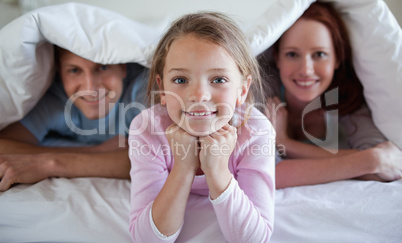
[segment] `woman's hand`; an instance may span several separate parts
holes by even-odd
[[[166,129],[166,134],[169,144],[174,156],[174,167],[179,167],[184,169],[184,170],[193,172],[195,174],[200,165],[198,155],[197,137],[191,135],[182,129],[174,123]]]
[[[228,167],[229,158],[235,148],[237,137],[237,132],[235,128],[228,124],[226,125],[214,133],[207,136],[201,137],[199,138],[200,148],[199,155],[201,168],[205,175],[210,192],[210,195],[212,199],[216,198],[226,189],[230,182],[231,178],[231,174]]]
[[[22,183],[35,183],[40,181],[46,179],[52,175],[48,174],[52,161],[47,154],[29,154],[23,155],[0,155],[0,191],[2,192],[8,190],[13,184]]]
[[[377,165],[377,175],[382,179],[386,181],[392,181],[397,180],[402,178],[402,151],[391,142],[387,141],[380,144],[373,148],[376,153],[376,157],[378,162]]]
[[[267,117],[271,122],[275,129],[276,133],[276,144],[281,144],[285,145],[286,141],[289,139],[288,134],[288,113],[284,103],[281,103],[281,102],[278,97],[274,97],[272,98],[268,98],[267,105],[266,115]]]

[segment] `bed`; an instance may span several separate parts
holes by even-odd
[[[0,129],[24,116],[36,103],[50,85],[52,72],[52,51],[50,43],[58,45],[95,62],[106,63],[136,62],[149,67],[149,58],[163,28],[157,28],[131,20],[111,11],[83,4],[70,3],[63,5],[46,7],[26,14],[0,30]],[[51,178],[32,185],[20,184],[0,194],[0,242],[130,242],[128,221],[130,181],[125,180],[98,178]],[[321,185],[305,186],[276,190],[274,233],[270,242],[402,242],[402,180],[386,183],[371,181],[346,180]],[[373,113],[375,123],[390,140],[402,148],[402,110],[393,104],[402,104],[402,98],[399,94],[402,89],[402,30],[383,1],[371,0],[324,0],[333,3],[341,13],[350,28],[357,73],[363,83],[368,104]],[[242,23],[256,55],[265,51],[302,13],[315,0],[269,0],[266,5],[264,13],[246,23]],[[211,213],[194,210],[194,214],[186,215],[186,224],[190,229],[192,225],[203,228],[198,232],[194,232],[190,238],[179,238],[179,242],[223,242],[223,237]],[[188,206],[196,208],[203,201],[192,195]],[[54,21],[62,19],[67,21]]]
[[[92,242],[96,243],[125,242],[130,242],[130,236],[128,230],[128,219],[130,182],[125,180],[97,178],[79,178],[75,179],[55,178],[42,181],[33,185],[19,185],[0,195],[0,208],[1,212],[0,227],[0,242]],[[319,185],[282,189],[276,191],[274,233],[270,242],[401,242],[402,237],[401,226],[402,206],[401,208],[402,180],[389,183],[384,183],[369,181],[343,181]],[[206,227],[189,242],[222,242],[222,236],[216,223]],[[213,215],[208,215],[208,212],[197,212],[205,221],[213,222]],[[192,205],[197,205],[197,198],[192,198]],[[195,217],[187,214],[187,218]],[[188,220],[193,223],[200,222]]]

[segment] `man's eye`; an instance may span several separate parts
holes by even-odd
[[[78,73],[79,69],[77,68],[72,68],[67,70],[69,74],[70,73]]]
[[[186,83],[186,80],[183,78],[177,78],[173,80],[173,82],[178,84],[182,84]]]
[[[108,69],[108,65],[102,65],[98,68],[102,71],[104,71]]]
[[[223,78],[217,78],[213,80],[212,83],[226,83],[227,81]]]

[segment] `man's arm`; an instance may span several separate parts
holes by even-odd
[[[129,179],[130,162],[128,156],[128,149],[127,145],[122,148],[118,146],[120,137],[117,136],[97,146],[79,147],[46,147],[38,146],[36,138],[20,123],[14,123],[0,132],[0,191],[6,191],[12,184],[19,183],[34,183],[50,177],[99,177]]]

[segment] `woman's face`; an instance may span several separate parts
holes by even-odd
[[[299,19],[291,28],[284,33],[280,40],[278,54],[276,57],[277,66],[280,72],[280,77],[282,82],[286,89],[286,97],[298,100],[302,102],[309,102],[324,93],[330,85],[332,81],[335,69],[337,69],[339,65],[337,61],[333,43],[329,30],[321,23],[313,20]]]
[[[110,65],[104,65],[92,62],[65,50],[60,50],[60,73],[64,89],[67,95],[73,102],[76,107],[89,119],[98,119],[107,116],[110,110],[114,108],[115,104],[119,101],[123,91],[123,80],[126,75],[126,68],[124,64]]]

